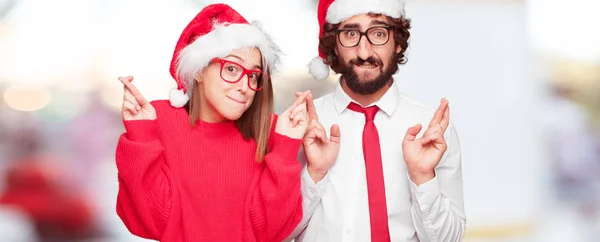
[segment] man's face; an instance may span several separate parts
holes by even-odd
[[[396,62],[398,53],[401,51],[401,46],[395,47],[394,31],[389,28],[389,23],[387,19],[384,15],[374,15],[362,14],[351,17],[340,23],[337,36],[335,52],[342,66],[341,74],[347,85],[353,92],[364,95],[375,93],[389,83],[393,74],[398,70],[398,66]],[[360,33],[366,33],[362,37]]]

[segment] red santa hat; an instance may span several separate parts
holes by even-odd
[[[393,18],[398,18],[404,15],[404,5],[406,0],[324,0],[319,0],[318,9],[319,37],[323,37],[323,25],[326,23],[337,24],[353,16],[357,15],[370,13],[386,15]],[[329,66],[324,63],[324,61],[327,57],[319,51],[319,57],[315,57],[309,64],[309,70],[313,77],[320,80],[325,79],[329,76]]]
[[[280,50],[263,30],[257,22],[250,23],[234,9],[225,4],[212,4],[201,10],[183,31],[176,45],[170,67],[170,73],[177,83],[177,88],[171,90],[169,98],[171,105],[175,107],[182,107],[188,102],[196,76],[202,69],[208,65],[213,58],[226,56],[233,50],[242,48],[255,47],[260,50],[263,61],[263,66],[268,67],[271,73],[279,60]]]

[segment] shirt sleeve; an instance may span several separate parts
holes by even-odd
[[[418,186],[410,180],[410,176],[407,174],[409,180],[411,192],[411,212],[414,224],[418,237],[421,242],[443,242],[462,241],[466,225],[466,218],[464,207],[461,161],[461,155],[459,141],[454,126],[450,125],[445,137],[448,147],[447,151],[442,157],[439,164],[435,169],[436,176],[431,180]]]
[[[316,183],[314,182],[307,169],[307,160],[302,148],[298,154],[298,159],[304,166],[301,177],[302,182],[301,187],[302,199],[303,215],[302,219],[298,225],[290,235],[285,241],[291,241],[298,237],[304,230],[307,226],[310,219],[316,210],[326,190],[327,186],[329,182],[328,177],[329,172],[322,180]],[[316,224],[316,221],[311,222]]]

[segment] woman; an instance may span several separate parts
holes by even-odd
[[[296,159],[307,124],[305,100],[310,93],[305,91],[279,118],[272,114],[273,96],[270,74],[277,60],[278,49],[260,29],[250,24],[234,10],[223,4],[214,4],[203,9],[185,28],[176,46],[170,70],[179,87],[171,93],[170,100],[148,102],[131,82],[133,77],[119,78],[125,88],[122,115],[126,132],[120,138],[116,155],[120,186],[117,201],[117,212],[129,231],[141,237],[163,241],[280,241],[287,237],[302,218],[300,187],[301,166]]]

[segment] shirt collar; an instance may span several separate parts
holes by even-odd
[[[395,80],[391,86],[381,98],[368,106],[378,105],[379,109],[386,113],[388,116],[392,116],[396,109],[398,105],[400,98],[400,93],[397,86]],[[337,85],[334,94],[334,104],[338,115],[342,113],[349,106],[350,102],[354,102],[358,103],[347,95],[344,91],[341,86],[341,80]]]

